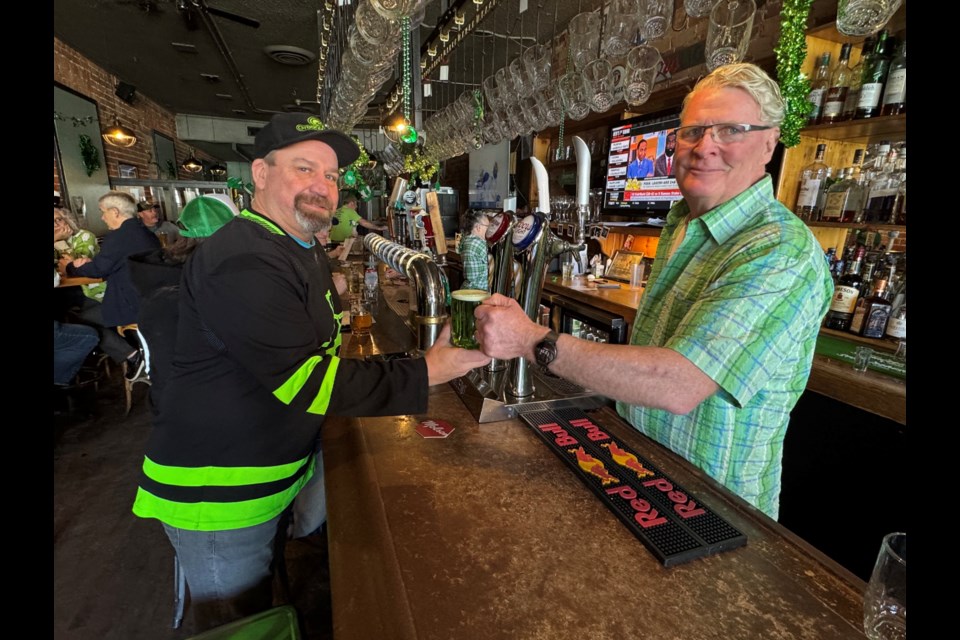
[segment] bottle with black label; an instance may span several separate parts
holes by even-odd
[[[852,261],[848,263],[847,269],[836,285],[833,298],[825,320],[825,326],[830,329],[848,331],[850,326],[863,283],[860,273],[865,252],[864,246],[858,246]]]

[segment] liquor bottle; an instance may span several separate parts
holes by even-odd
[[[850,85],[845,99],[841,116],[841,120],[852,120],[856,115],[856,110],[859,100],[864,65],[866,60],[870,55],[875,46],[876,42],[875,38],[871,36],[866,39],[862,45],[860,58],[855,66],[851,68],[851,76]]]
[[[797,200],[794,211],[797,216],[804,220],[816,219],[815,215],[817,211],[817,201],[825,185],[825,181],[829,167],[823,161],[825,156],[826,144],[822,143],[817,146],[815,160],[803,169],[801,174]]]
[[[811,82],[811,89],[808,95],[808,101],[812,106],[807,119],[807,126],[820,124],[823,105],[825,95],[829,87],[830,69],[830,52],[825,52],[819,58],[813,80]]]
[[[897,185],[895,195],[890,213],[886,221],[891,224],[906,225],[906,143],[900,147],[897,164],[895,180]]]
[[[863,151],[857,148],[854,157],[854,164],[844,169],[840,180],[830,186],[826,193],[824,206],[820,220],[838,222],[854,222],[863,207],[865,189],[860,181],[854,177],[861,160]]]
[[[887,78],[882,102],[881,115],[894,115],[906,112],[906,75],[907,71],[906,64],[906,40],[902,39],[898,47],[897,52],[891,63]]]
[[[860,272],[865,251],[864,247],[858,246],[853,259],[849,264],[846,271],[835,287],[834,295],[825,319],[825,324],[827,328],[844,331],[849,330],[853,315],[863,282]]]
[[[863,218],[865,222],[887,222],[893,213],[899,182],[899,176],[897,172],[898,150],[894,147],[889,150],[880,170],[871,180],[863,209],[864,213]]]
[[[891,304],[887,297],[887,281],[879,278],[874,284],[874,290],[871,295],[866,298],[863,305],[864,311],[862,325],[859,332],[863,337],[879,339],[883,337],[891,311]]]
[[[889,50],[891,41],[886,30],[879,32],[876,45],[873,52],[865,61],[861,79],[861,85],[855,117],[856,119],[874,117],[880,115],[880,102],[883,92],[884,84],[891,61]]]
[[[849,65],[849,61],[852,45],[846,42],[842,47],[838,63],[832,74],[829,87],[825,95],[821,118],[821,123],[833,123],[841,120],[845,100],[851,83],[851,69]]]
[[[834,267],[836,260],[836,247],[829,247],[825,253],[825,258],[828,267],[828,271],[833,274]]]
[[[905,296],[900,304],[894,306],[886,325],[884,337],[895,342],[906,341],[906,305]]]

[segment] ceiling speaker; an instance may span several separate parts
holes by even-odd
[[[135,86],[122,81],[118,83],[115,91],[115,95],[125,102],[132,103],[134,99],[136,90]]]

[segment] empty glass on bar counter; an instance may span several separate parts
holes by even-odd
[[[890,533],[883,538],[880,551],[864,597],[864,632],[870,640],[906,640],[906,533]]]

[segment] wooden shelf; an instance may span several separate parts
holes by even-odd
[[[906,114],[879,117],[810,126],[801,130],[799,134],[823,140],[858,142],[873,142],[888,137],[898,136],[904,138],[906,131]]]
[[[892,352],[896,351],[898,344],[888,340],[882,339],[876,339],[863,337],[849,332],[830,329],[822,327],[819,333],[826,335],[869,346],[882,350]]]
[[[803,221],[810,227],[832,228],[855,229],[890,230],[906,231],[906,225],[899,225],[876,223],[841,223],[831,222],[809,221]]]

